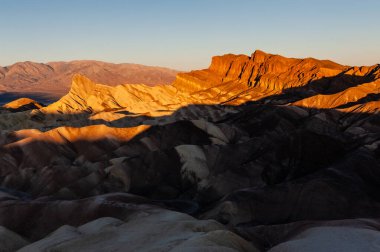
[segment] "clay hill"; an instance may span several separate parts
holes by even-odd
[[[306,251],[378,251],[380,242],[380,89],[380,65],[360,67],[344,66],[327,60],[287,58],[257,51],[250,55],[227,55],[214,57],[208,69],[177,74],[175,81],[170,85],[127,84],[111,86],[81,74],[74,75],[69,92],[56,102],[44,107],[16,110],[26,102],[18,101],[0,109],[0,219],[1,247],[8,250],[33,251]]]
[[[161,67],[154,67],[135,64],[115,64],[98,61],[84,60],[79,61],[61,62],[51,62],[46,64],[31,62],[21,62],[5,67],[0,67],[0,92],[4,93],[0,96],[1,100],[10,99],[13,97],[19,98],[21,94],[27,94],[41,101],[47,101],[56,100],[69,91],[73,75],[79,73],[89,77],[94,81],[110,85],[114,85],[130,83],[139,83],[153,86],[159,84],[170,84],[175,78],[177,71]]]

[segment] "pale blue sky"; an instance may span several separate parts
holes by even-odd
[[[182,70],[204,68],[209,65],[211,56],[229,53],[249,54],[256,49],[292,57],[304,57],[329,58],[342,64],[355,65],[371,65],[380,62],[380,0],[374,0],[236,0],[68,0],[0,0],[0,65],[5,66],[15,62],[28,60],[42,62],[82,59],[93,59],[118,63],[125,62],[164,66]]]

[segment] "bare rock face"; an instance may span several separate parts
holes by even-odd
[[[327,78],[331,76],[335,76],[348,70],[350,68],[328,61],[321,61],[310,58],[308,59],[297,59],[287,58],[277,55],[267,54],[261,51],[255,51],[251,56],[239,55],[226,55],[213,57],[211,65],[208,69],[179,74],[174,85],[180,88],[188,87],[193,90],[205,89],[219,83],[232,82],[242,83],[247,86],[258,87],[264,90],[273,91],[277,91],[306,85],[311,81],[317,80],[323,78]],[[202,81],[209,84],[202,85]]]
[[[353,248],[357,251],[376,251],[380,213],[379,187],[380,183],[379,96],[380,65],[364,67],[343,66],[326,60],[288,58],[257,51],[250,56],[232,54],[214,57],[208,69],[179,74],[171,85],[150,86],[139,84],[108,86],[78,74],[74,76],[70,91],[58,101],[45,107],[22,111],[3,110],[0,114],[0,224],[13,237],[26,240],[23,251],[121,250],[126,247],[136,250],[189,251],[205,250],[246,251],[317,251],[320,247],[324,250],[347,251]]]

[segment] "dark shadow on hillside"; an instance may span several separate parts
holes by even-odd
[[[110,122],[102,120],[88,120],[89,125],[106,125],[111,128],[121,129],[142,125],[154,125],[125,142],[119,142],[113,138],[108,138],[92,140],[80,139],[71,142],[63,136],[67,144],[58,144],[49,140],[45,142],[38,140],[31,141],[19,148],[12,149],[12,154],[16,160],[23,161],[17,166],[32,166],[39,165],[43,167],[52,163],[59,165],[61,161],[57,163],[52,159],[56,153],[63,153],[59,155],[65,158],[63,164],[73,163],[80,155],[93,162],[98,162],[111,159],[120,155],[111,152],[123,145],[126,151],[123,155],[131,157],[136,157],[147,151],[151,152],[142,139],[148,139],[154,145],[153,152],[172,149],[176,146],[186,144],[203,146],[211,144],[210,135],[203,129],[199,128],[188,120],[202,119],[221,127],[226,125],[235,127],[244,132],[245,136],[251,139],[266,139],[259,142],[268,149],[277,153],[273,158],[287,161],[279,167],[269,165],[262,174],[264,181],[269,185],[281,183],[287,180],[299,178],[314,172],[335,162],[336,158],[341,158],[348,152],[373,143],[379,140],[378,127],[376,121],[380,120],[380,115],[363,113],[346,113],[330,109],[308,109],[297,107],[303,111],[301,114],[291,106],[280,106],[265,104],[248,103],[238,106],[226,106],[192,105],[182,108],[171,115],[159,117],[139,116],[127,117]],[[374,124],[368,127],[366,134],[350,132],[346,132],[347,128],[359,122],[363,124]],[[250,163],[266,152],[260,151],[246,156],[239,165]],[[214,110],[223,112],[226,108],[234,109],[234,113],[222,114],[218,116],[205,114],[201,112]],[[60,121],[60,126],[71,126],[76,127],[75,121]],[[238,136],[229,140],[229,144],[236,145],[239,141]],[[327,121],[320,120],[315,116],[319,114],[325,114]],[[24,160],[22,156],[26,153],[35,158]],[[75,116],[88,117],[89,113]],[[142,191],[150,191],[150,189],[143,189],[140,193],[146,194]],[[11,143],[18,140],[10,137]],[[7,149],[2,149],[2,153],[7,153]],[[109,150],[103,154],[102,150]],[[40,156],[40,151],[45,154]],[[195,113],[200,110],[200,114]]]
[[[3,191],[19,196],[31,195],[19,203],[24,207],[29,204],[37,206],[65,200],[67,205],[88,197],[116,192],[126,192],[145,197],[147,204],[155,204],[203,218],[211,218],[230,226],[244,225],[249,226],[284,223],[297,221],[380,217],[380,165],[380,149],[375,143],[380,140],[380,124],[376,123],[380,115],[363,113],[346,113],[332,109],[310,109],[252,102],[237,106],[223,105],[190,105],[175,111],[173,115],[160,117],[140,116],[123,111],[118,112],[131,116],[110,122],[89,119],[90,114],[75,115],[88,119],[89,124],[104,124],[116,129],[161,122],[125,141],[105,135],[99,139],[93,140],[84,138],[71,141],[62,135],[63,141],[57,142],[40,139],[35,139],[19,145],[0,147],[1,168],[0,175]],[[200,179],[184,177],[183,169],[186,158],[178,153],[177,146],[197,146],[190,153],[202,153],[206,158],[207,179],[200,184]],[[215,144],[211,133],[188,120],[203,119],[216,125],[228,138],[228,142]],[[85,211],[81,218],[86,221],[102,216],[117,216],[121,210],[113,211],[101,205],[101,215]],[[30,235],[34,226],[16,226],[0,218],[0,224]],[[50,231],[64,224],[78,225],[79,221],[65,218],[48,226]],[[125,158],[120,165],[113,169],[110,159]],[[363,127],[363,131],[345,131],[351,125]],[[75,121],[59,121],[65,126],[75,126]],[[76,213],[76,208],[65,211],[65,216]],[[51,210],[50,217],[54,219],[59,210]],[[324,114],[325,121],[315,116]],[[227,114],[221,113],[227,110],[234,110]],[[44,120],[37,116],[34,120]],[[8,139],[12,143],[18,139]]]
[[[85,113],[74,115],[53,115],[35,114],[31,119],[40,124],[48,117],[52,125],[44,130],[65,126],[106,125],[112,129],[123,130],[140,125],[154,125],[129,139],[121,141],[105,134],[100,139],[92,140],[89,133],[72,141],[59,132],[60,142],[40,138],[13,145],[5,145],[19,140],[16,135],[3,135],[9,138],[0,149],[0,177],[3,190],[19,196],[27,192],[29,203],[33,203],[36,197],[46,197],[44,203],[64,199],[69,201],[114,192],[126,192],[145,197],[152,202],[157,202],[172,209],[207,218],[212,218],[230,226],[245,225],[250,226],[285,223],[303,220],[315,220],[380,217],[380,133],[380,115],[368,113],[348,113],[332,109],[307,108],[291,106],[277,106],[315,95],[317,91],[326,94],[335,93],[371,80],[355,77],[348,85],[331,88],[333,77],[311,83],[306,87],[289,89],[280,94],[236,106],[228,105],[189,105],[181,108],[170,115],[156,117],[135,114],[122,110],[113,112],[126,116],[112,121],[90,119],[93,114]],[[210,122],[220,130],[215,132],[212,127],[204,128],[189,121],[199,119]],[[379,95],[369,95],[356,103],[377,100]],[[194,162],[204,177],[197,177],[198,170],[186,172]],[[219,141],[220,132],[226,136],[227,140]],[[109,160],[122,159],[117,166]],[[0,225],[11,225],[3,220]],[[98,216],[85,216],[87,220]],[[182,152],[178,152],[178,146],[182,146]]]
[[[343,105],[337,107],[337,109],[342,109],[351,107],[357,105],[363,104],[374,101],[379,101],[380,99],[380,93],[372,93],[365,96],[366,97],[361,98],[354,102],[350,102]]]
[[[325,95],[332,95],[343,91],[347,89],[352,87],[356,87],[362,84],[374,81],[374,77],[369,74],[365,76],[358,76],[343,74],[343,73],[338,75],[330,77],[324,77],[320,79],[312,81],[300,87],[294,87],[283,90],[281,94],[274,95],[255,101],[255,103],[266,104],[266,103],[279,104],[284,104],[291,103],[320,94]]]

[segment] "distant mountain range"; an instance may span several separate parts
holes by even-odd
[[[27,96],[42,102],[50,103],[52,100],[56,100],[68,92],[70,88],[73,75],[79,73],[87,76],[97,83],[102,83],[113,86],[120,84],[131,84],[135,83],[144,84],[152,86],[159,84],[168,84],[173,82],[178,71],[161,67],[157,67],[126,63],[122,64],[117,64],[88,60],[78,60],[80,61],[40,63],[30,62],[21,62],[5,67],[0,67],[0,102],[4,103],[28,94]]]

